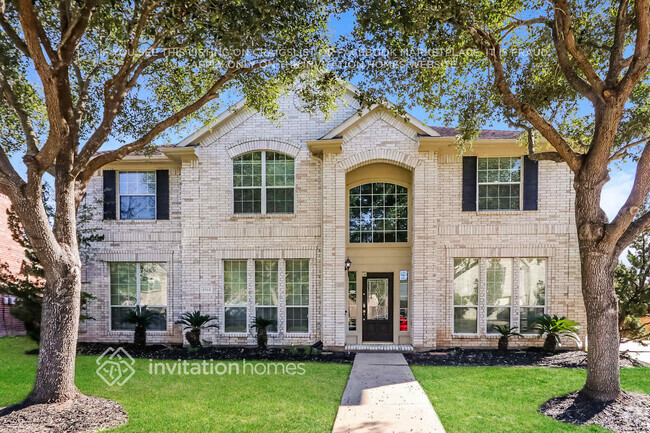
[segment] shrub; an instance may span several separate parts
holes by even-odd
[[[268,340],[267,327],[275,323],[277,321],[267,319],[260,316],[255,317],[255,322],[251,327],[256,328],[257,336],[257,340],[258,348],[263,349],[261,350],[266,350]]]
[[[146,331],[147,329],[154,319],[160,317],[161,313],[151,310],[147,310],[147,306],[136,306],[135,309],[129,311],[123,321],[135,325],[134,334],[134,344],[139,347],[144,347],[146,344]]]
[[[561,347],[563,337],[573,340],[581,347],[582,343],[578,335],[579,323],[568,319],[564,317],[559,318],[555,315],[544,314],[536,319],[536,327],[539,333],[539,337],[546,337],[543,348],[547,352],[556,352],[559,346]]]
[[[216,316],[204,315],[199,311],[197,310],[191,313],[187,312],[183,313],[175,323],[183,325],[183,330],[186,331],[185,336],[191,347],[194,348],[203,347],[200,338],[201,330],[209,328],[218,328],[218,324],[209,322],[217,320]]]
[[[519,328],[515,327],[511,327],[508,325],[499,325],[494,327],[497,333],[501,335],[498,342],[498,349],[504,351],[508,350],[509,339],[514,336],[521,336],[521,334],[515,331]]]

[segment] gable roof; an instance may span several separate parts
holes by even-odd
[[[521,134],[521,131],[503,130],[498,130],[484,129],[479,132],[478,139],[485,140],[499,140],[518,139]],[[461,133],[456,128],[435,126],[430,127],[438,132],[441,137],[455,137]]]

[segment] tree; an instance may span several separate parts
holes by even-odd
[[[619,312],[618,316],[619,330],[621,338],[630,341],[642,341],[650,339],[650,332],[641,320],[650,315],[650,232],[643,232],[632,244],[627,256],[630,266],[621,263],[617,266],[615,274],[615,287],[618,298]]]
[[[222,1],[176,0],[161,2],[155,0],[107,1],[103,0],[53,1],[16,0],[10,3],[0,1],[0,114],[0,191],[8,195],[39,260],[45,274],[40,351],[34,388],[25,403],[59,402],[74,399],[80,394],[73,383],[80,303],[80,259],[76,231],[76,214],[90,180],[99,168],[134,152],[150,150],[152,141],[171,128],[214,119],[223,92],[237,92],[247,97],[247,105],[270,117],[277,116],[276,98],[296,82],[306,110],[327,110],[338,95],[320,89],[335,87],[337,80],[331,73],[321,73],[309,62],[318,60],[327,44],[325,29],[332,5],[318,0],[226,0]],[[55,211],[53,225],[49,224],[42,197],[42,180],[45,173],[53,175]],[[27,174],[24,180],[8,159],[9,152],[22,152]],[[97,152],[109,139],[121,145],[115,150]]]
[[[474,139],[483,125],[496,118],[523,130],[522,138],[532,159],[565,162],[574,174],[575,214],[581,263],[582,291],[587,315],[589,351],[587,381],[581,392],[586,399],[606,402],[620,395],[618,319],[617,303],[613,280],[618,256],[641,233],[650,228],[650,213],[638,214],[650,190],[650,81],[648,77],[650,25],[648,0],[593,1],[589,2],[506,0],[469,1],[447,0],[396,2],[389,0],[356,1],[357,22],[352,36],[343,41],[341,52],[357,60],[360,68],[353,72],[364,78],[358,86],[365,90],[360,99],[366,107],[385,100],[384,89],[389,89],[399,106],[418,104],[432,110],[441,110],[446,124],[456,120],[461,131],[459,145]],[[600,205],[602,187],[608,182],[610,165],[619,159],[636,162],[636,176],[631,193],[614,219],[610,222]]]
[[[44,271],[27,237],[24,232],[16,213],[8,209],[8,224],[12,237],[24,250],[24,257],[19,275],[10,272],[8,264],[0,261],[0,292],[8,294],[16,297],[16,303],[11,306],[9,313],[24,324],[26,335],[36,342],[40,342],[40,335],[42,311],[42,298],[45,285]],[[97,228],[86,226],[91,217],[88,208],[82,204],[79,210],[78,227],[77,232],[78,244],[88,250],[92,248],[92,242],[103,241],[103,235],[99,234]],[[45,183],[43,190],[43,199],[47,215],[52,219],[54,211],[49,204],[50,190]],[[80,302],[82,312],[86,303],[96,297],[82,290]],[[82,313],[78,316],[81,322],[95,319]]]

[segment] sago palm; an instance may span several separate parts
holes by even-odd
[[[578,334],[579,327],[579,323],[571,320],[565,317],[559,317],[555,315],[544,314],[535,320],[537,330],[540,338],[545,336],[546,338],[544,343],[543,350],[547,352],[556,352],[558,348],[562,346],[562,338],[566,337],[574,341],[581,347],[582,342]]]
[[[197,348],[202,346],[200,336],[202,329],[214,328],[218,328],[218,324],[209,322],[217,320],[217,316],[205,315],[198,310],[195,311],[183,313],[175,323],[183,325],[183,330],[186,331],[185,336],[187,340],[192,348]]]

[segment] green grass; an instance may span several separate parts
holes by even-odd
[[[585,370],[550,368],[502,367],[437,367],[413,366],[412,370],[416,378],[424,388],[448,433],[519,432],[603,432],[608,431],[596,426],[580,427],[555,421],[538,413],[539,406],[552,397],[561,395],[580,389],[584,383],[586,374]],[[650,368],[622,369],[621,376],[623,388],[629,391],[650,393]]]
[[[123,432],[163,431],[170,432],[330,432],[350,370],[350,365],[304,363],[305,375],[209,375],[191,376],[149,375],[149,359],[136,359],[136,374],[123,386],[108,387],[95,373],[97,366],[95,356],[78,356],[75,381],[83,393],[106,398],[121,403],[129,415],[129,423],[114,431]],[[25,355],[23,351],[37,347],[25,338],[6,337],[0,339],[0,407],[21,401],[32,388],[36,367],[36,356]]]

